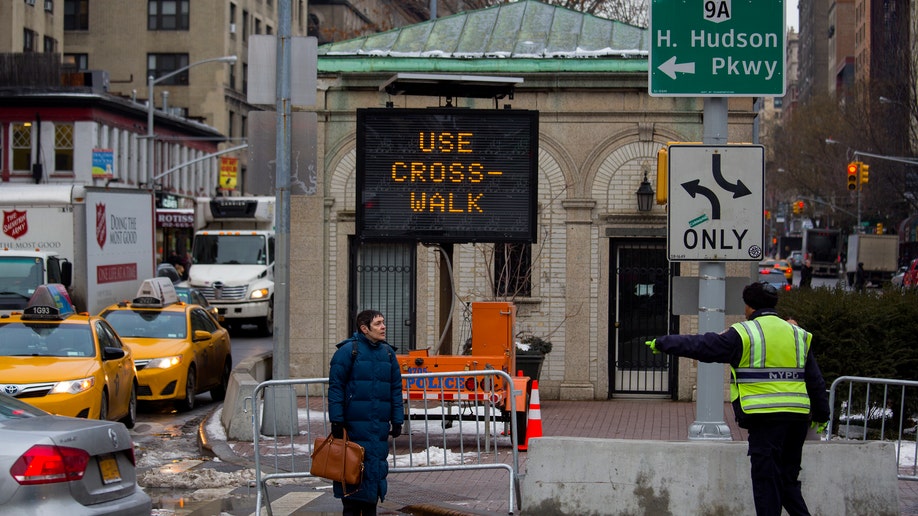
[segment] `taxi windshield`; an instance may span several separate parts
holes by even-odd
[[[187,338],[185,312],[173,312],[146,310],[114,310],[102,315],[111,324],[119,336],[126,338],[149,338],[172,339],[182,339]]]
[[[78,324],[57,324],[12,322],[0,325],[0,356],[40,356],[63,357],[95,357],[95,348],[92,335],[88,325]]]

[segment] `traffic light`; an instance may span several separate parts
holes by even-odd
[[[869,164],[861,163],[859,168],[860,172],[860,184],[864,184],[868,183],[869,177]]]
[[[878,234],[882,235],[884,232],[884,227],[882,223],[877,223],[876,226],[876,234]]]
[[[860,167],[858,162],[850,162],[847,167],[847,188],[850,192],[857,188],[858,180],[858,175]]]
[[[804,202],[802,201],[798,201],[793,203],[792,204],[792,212],[795,214],[801,214],[803,211],[804,206]]]

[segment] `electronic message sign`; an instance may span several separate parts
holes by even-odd
[[[356,229],[358,237],[365,239],[396,239],[432,242],[535,242],[538,145],[538,112],[525,110],[472,110],[453,108],[418,109],[379,108],[357,110],[357,184]]]

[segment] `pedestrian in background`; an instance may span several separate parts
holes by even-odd
[[[813,271],[812,265],[810,259],[807,258],[801,267],[800,283],[799,286],[801,288],[810,288],[811,286]]]
[[[757,516],[780,516],[783,507],[791,516],[810,515],[802,494],[799,473],[801,469],[802,449],[810,425],[822,432],[829,417],[829,409],[825,383],[812,352],[813,335],[779,316],[775,309],[778,299],[777,289],[767,283],[752,283],[743,289],[746,321],[735,324],[721,333],[708,332],[702,335],[667,335],[646,343],[654,353],[663,352],[711,363],[728,363],[732,369],[731,395],[735,415],[739,426],[748,430],[748,455],[750,459],[754,504]]]
[[[866,274],[864,269],[863,262],[859,262],[856,269],[855,276],[855,289],[858,291],[863,291],[865,287],[866,278]]]
[[[330,363],[328,395],[328,411],[334,437],[342,438],[346,429],[348,439],[356,442],[365,448],[363,480],[359,485],[344,485],[336,482],[333,486],[334,497],[342,499],[344,516],[376,515],[378,501],[384,501],[387,490],[388,456],[388,436],[397,437],[401,434],[404,418],[400,369],[392,346],[386,342],[386,326],[383,314],[374,310],[364,310],[357,315],[355,332],[352,337],[339,343]]]

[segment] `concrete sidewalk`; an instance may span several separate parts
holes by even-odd
[[[610,400],[606,401],[541,401],[543,435],[597,438],[673,441],[687,441],[688,428],[695,420],[695,404],[662,400]],[[508,514],[507,472],[492,470],[389,474],[389,494],[385,503],[380,506],[380,514],[448,514],[453,515]],[[309,479],[316,482],[314,492],[296,501],[291,498],[296,514],[340,513],[340,501],[333,498],[322,479]],[[251,442],[221,442],[218,436],[206,436],[205,443],[222,460],[235,463],[249,463],[253,457]],[[901,516],[918,516],[918,481],[899,481],[899,506]],[[735,425],[731,405],[725,404],[725,423],[730,427],[733,440],[744,441],[747,433]],[[284,488],[272,491],[272,499],[277,500],[286,494]],[[523,451],[520,455],[521,474],[526,472],[526,455]],[[614,461],[615,457],[596,457],[596,461]],[[514,513],[521,513],[518,506]]]

